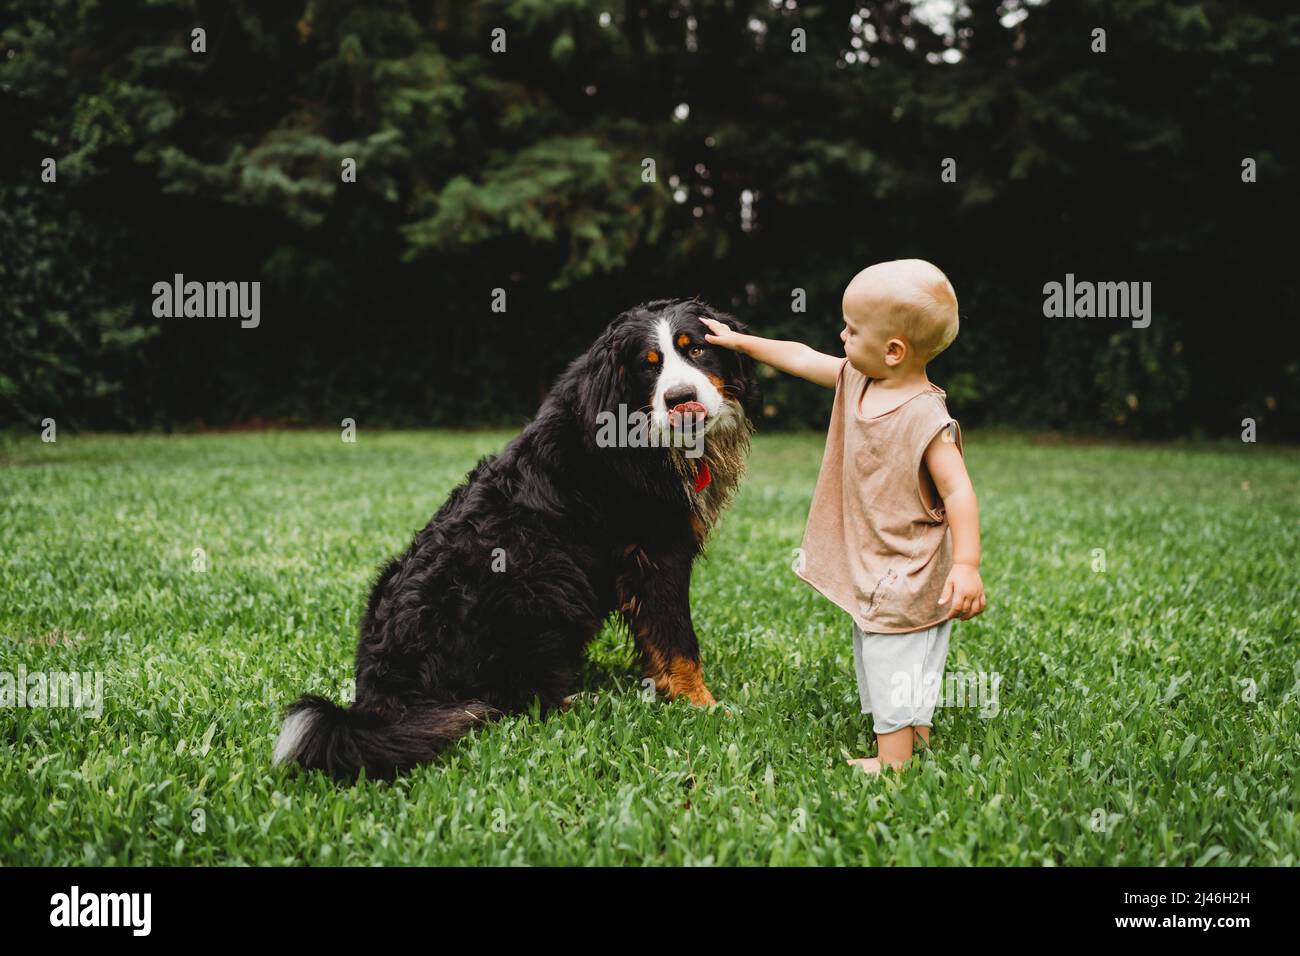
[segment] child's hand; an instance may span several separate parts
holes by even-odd
[[[946,580],[943,591],[938,603],[942,605],[951,601],[951,612],[949,617],[959,617],[963,620],[967,620],[983,612],[986,606],[984,588],[977,567],[965,564],[954,564]]]
[[[701,321],[711,330],[712,334],[705,334],[705,340],[709,343],[733,350],[737,350],[744,336],[719,321],[707,318],[699,317]]]

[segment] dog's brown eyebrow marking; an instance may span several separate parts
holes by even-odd
[[[659,356],[656,350],[650,350],[647,354],[647,360],[652,364],[657,364],[659,361]]]
[[[679,348],[684,347],[690,343],[690,336],[685,333],[680,333],[676,343]]]

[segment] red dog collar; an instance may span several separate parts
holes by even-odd
[[[699,492],[711,482],[712,478],[710,470],[706,462],[701,462],[698,469],[694,485],[694,491]]]

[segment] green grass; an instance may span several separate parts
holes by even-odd
[[[550,719],[509,718],[465,739],[440,761],[398,780],[340,788],[318,775],[285,774],[269,766],[279,709],[307,689],[339,697],[350,676],[358,614],[377,564],[403,547],[480,455],[500,448],[506,433],[361,433],[356,446],[323,432],[154,437],[7,438],[0,454],[0,670],[103,672],[105,708],[98,720],[68,709],[0,708],[0,864],[953,864],[1296,865],[1300,836],[1297,820],[1300,453],[1255,445],[1131,446],[1040,444],[1018,437],[971,437],[966,452],[982,506],[988,612],[954,628],[948,670],[1002,674],[997,716],[969,707],[938,710],[933,748],[901,776],[869,780],[843,763],[869,751],[869,721],[858,713],[848,619],[790,571],[821,458],[822,435],[758,437],[749,480],[695,572],[692,600],[710,687],[731,713],[641,700],[629,641],[610,625],[591,648],[586,684],[598,697]],[[194,571],[194,548],[206,550],[206,571]]]

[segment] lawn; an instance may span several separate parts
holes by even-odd
[[[1300,580],[1300,451],[1249,444],[1155,446],[1052,443],[1019,436],[969,436],[966,453],[982,507],[987,613],[954,627],[948,671],[999,676],[996,702],[939,708],[932,749],[901,776],[872,780],[845,767],[844,758],[868,753],[870,724],[858,711],[848,619],[791,572],[820,460],[822,435],[759,435],[747,484],[694,572],[693,605],[709,686],[730,712],[643,700],[628,638],[610,624],[590,649],[585,696],[568,714],[506,719],[464,739],[440,761],[395,781],[340,788],[321,776],[274,771],[269,762],[280,709],[304,690],[341,697],[350,679],[358,615],[377,564],[403,547],[475,461],[508,439],[504,432],[361,432],[352,446],[331,431],[184,436],[7,437],[0,445],[0,673],[100,672],[104,683],[100,717],[70,708],[0,706],[0,864],[946,864],[1297,865],[1299,848]]]

